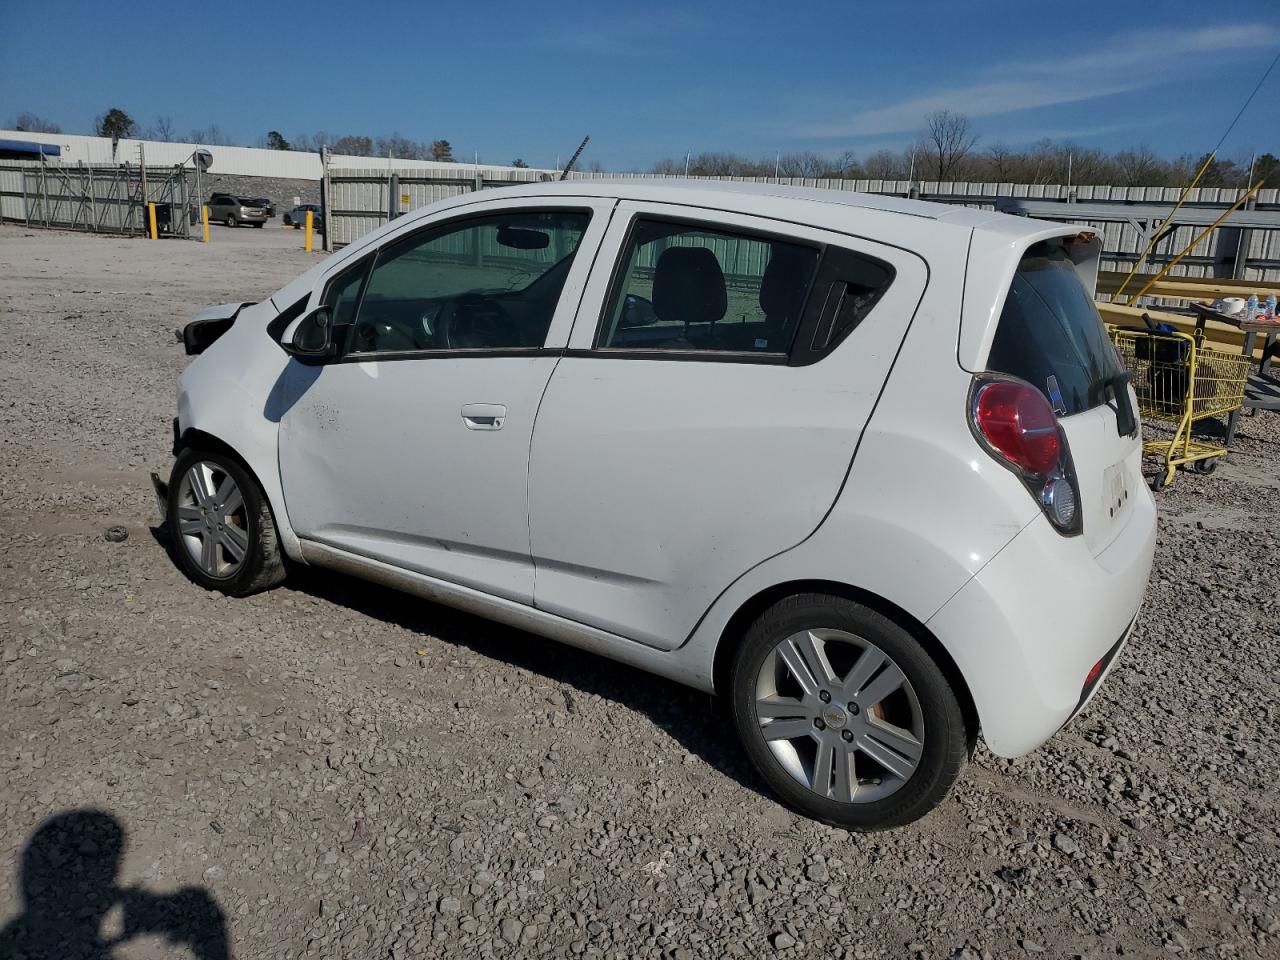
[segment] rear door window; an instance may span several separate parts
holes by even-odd
[[[1093,300],[1080,281],[1073,264],[1060,241],[1048,241],[1031,247],[1020,263],[1010,287],[988,361],[988,370],[1019,377],[1041,390],[1059,415],[1070,416],[1106,403],[1109,385],[1123,371]]]

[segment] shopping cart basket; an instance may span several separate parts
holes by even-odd
[[[1113,328],[1110,333],[1124,364],[1130,372],[1142,420],[1167,425],[1173,432],[1172,439],[1144,441],[1142,452],[1162,457],[1165,467],[1152,484],[1157,491],[1171,483],[1178,467],[1187,463],[1196,472],[1211,473],[1227,447],[1192,438],[1195,422],[1227,415],[1241,407],[1251,359],[1205,347],[1194,335],[1156,330]]]

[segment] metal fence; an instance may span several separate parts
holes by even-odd
[[[188,214],[193,195],[188,182],[189,172],[179,167],[144,167],[128,163],[105,165],[70,165],[37,161],[0,161],[0,221],[20,222],[26,226],[141,236],[148,232],[148,203],[156,203],[158,229],[164,234],[187,238],[194,236]]]
[[[903,196],[1075,223],[1099,234],[1103,241],[1103,270],[1129,270],[1154,232],[1166,223],[1182,188],[1076,185],[939,182],[740,177],[708,177],[696,179],[777,184]],[[330,166],[324,176],[328,249],[344,246],[386,222],[394,209],[401,214],[440,200],[481,189],[549,179],[545,173],[516,170],[485,169],[470,177],[439,177],[409,168],[341,169]],[[1228,277],[1271,282],[1280,281],[1280,189],[1263,189],[1251,202],[1206,236],[1171,272],[1177,276]],[[1173,258],[1244,193],[1236,188],[1195,188],[1175,216],[1172,228],[1162,235],[1147,261],[1156,270]],[[570,180],[620,179],[663,180],[669,176],[645,174],[570,173]]]

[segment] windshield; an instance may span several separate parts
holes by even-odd
[[[1067,416],[1087,410],[1106,402],[1107,383],[1123,371],[1095,306],[1060,241],[1050,241],[1032,246],[1018,266],[1001,316],[988,363],[988,369],[1018,377],[1041,389],[1059,415]]]

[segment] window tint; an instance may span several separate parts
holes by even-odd
[[[1060,415],[1072,415],[1105,403],[1108,382],[1122,372],[1117,356],[1091,297],[1081,284],[1071,260],[1058,240],[1033,246],[1023,258],[1014,277],[996,333],[987,368],[1022,378],[1041,390]]]
[[[348,347],[352,351],[366,353],[424,350],[531,348],[542,347],[573,258],[590,218],[589,212],[518,212],[459,222],[412,236],[381,250],[361,302]]]
[[[597,346],[603,348],[647,350],[691,350],[786,353],[800,321],[819,256],[817,248],[699,226],[643,219],[636,222],[623,254],[621,271],[607,307]]]

